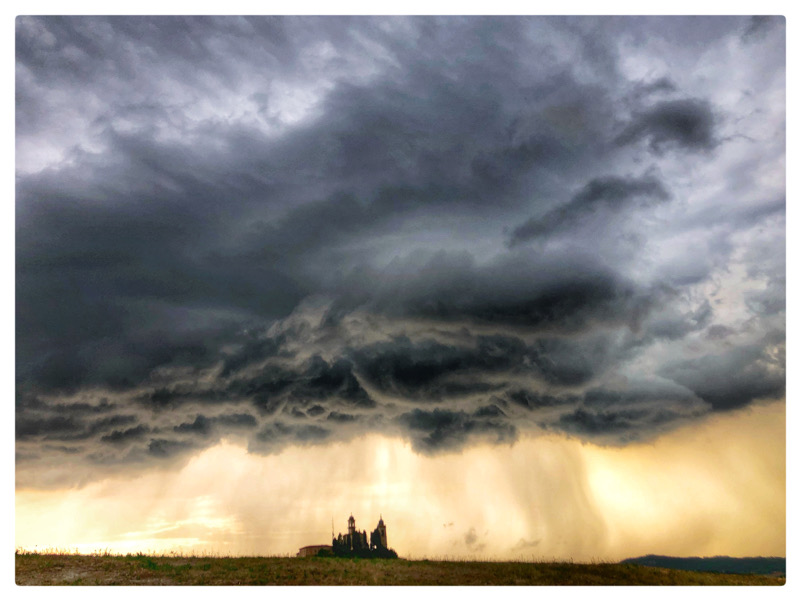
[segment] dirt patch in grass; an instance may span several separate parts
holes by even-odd
[[[24,553],[16,555],[15,580],[18,585],[351,585],[448,585],[471,586],[496,585],[766,585],[783,585],[786,578],[757,575],[718,574],[647,567],[628,564],[605,564],[439,561],[418,561],[374,559],[242,557],[191,557],[132,555],[46,555]]]

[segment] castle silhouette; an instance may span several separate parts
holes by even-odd
[[[297,555],[301,557],[334,555],[344,557],[359,557],[398,558],[397,553],[388,547],[386,526],[381,515],[375,530],[370,535],[368,543],[367,531],[357,531],[355,519],[352,514],[348,520],[348,529],[347,534],[340,533],[334,538],[332,523],[332,545],[313,545],[301,548]]]

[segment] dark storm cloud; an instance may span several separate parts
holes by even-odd
[[[564,405],[576,405],[581,400],[573,395],[564,395],[558,396],[550,394],[526,390],[527,389],[513,389],[505,392],[503,398],[500,402],[506,402],[514,404],[529,410],[534,410],[551,407],[558,407]]]
[[[144,438],[149,433],[149,429],[147,427],[140,424],[138,426],[124,430],[114,430],[109,434],[101,437],[101,441],[113,444],[123,444],[131,440],[138,440]]]
[[[83,402],[59,404],[47,407],[51,410],[75,415],[108,413],[114,411],[118,408],[116,404],[111,403],[106,399],[101,399],[99,403],[93,404]]]
[[[517,431],[514,425],[493,415],[488,416],[477,413],[469,414],[463,411],[452,411],[436,409],[430,412],[415,408],[412,412],[401,414],[396,421],[410,433],[413,448],[419,452],[430,453],[445,450],[459,449],[470,441],[485,440],[495,443],[513,443],[517,436]]]
[[[393,215],[443,203],[477,205],[475,177],[461,174],[488,145],[464,148],[464,131],[478,121],[488,144],[505,149],[508,135],[497,136],[514,116],[500,101],[503,89],[486,83],[498,78],[485,68],[486,56],[475,65],[459,63],[461,87],[423,61],[435,52],[431,47],[410,48],[405,40],[394,40],[398,51],[421,54],[407,64],[405,74],[370,87],[344,85],[328,94],[324,107],[334,118],[313,122],[293,136],[271,140],[256,131],[201,122],[195,135],[214,144],[194,145],[158,141],[149,126],[162,122],[154,108],[143,104],[142,126],[119,132],[117,123],[128,119],[113,102],[99,135],[108,150],[102,155],[80,155],[76,166],[28,175],[18,185],[18,332],[27,334],[19,346],[19,380],[34,379],[51,389],[74,390],[91,382],[128,388],[165,361],[202,363],[211,337],[233,330],[232,321],[254,316],[265,320],[285,314],[308,292],[309,269],[327,247],[379,227],[390,228]],[[224,66],[240,56],[241,37],[222,38],[240,50],[217,61],[209,49],[217,23],[200,20],[118,20],[37,20],[63,41],[52,48],[26,51],[27,36],[18,35],[18,61],[39,75],[39,86],[52,86],[38,53],[60,57],[72,39],[92,57],[108,41],[99,32],[133,40],[138,51],[164,52],[164,63],[154,63],[182,85],[197,86],[191,73],[204,72],[224,86],[232,86]],[[483,41],[482,33],[507,36],[509,32],[476,20],[467,32],[500,61],[509,62],[514,57]],[[103,88],[91,86],[106,75],[104,63],[90,58],[74,76],[102,96]],[[545,85],[544,96],[563,95],[578,83],[560,80]],[[184,52],[182,40],[197,27],[198,52]],[[347,23],[334,19],[323,33],[341,41],[338,31]],[[139,63],[138,54],[110,54],[125,65]],[[302,201],[277,223],[271,213],[282,214],[294,199]],[[175,27],[179,46],[170,52],[164,49]],[[446,121],[438,117],[456,103],[461,107]],[[325,183],[315,192],[305,173]],[[238,225],[250,215],[264,226]],[[496,200],[497,186],[480,186]],[[110,341],[131,338],[136,348]],[[155,349],[147,346],[155,334],[161,338]],[[59,311],[53,312],[52,298],[60,298]],[[415,97],[412,90],[426,90],[426,97]],[[424,26],[448,33],[433,22]],[[155,330],[140,334],[142,323]],[[524,134],[535,124],[523,123]]]
[[[242,428],[248,428],[255,427],[257,424],[255,417],[247,413],[237,413],[235,414],[224,414],[213,418],[213,421],[227,427]]]
[[[42,435],[48,435],[71,434],[84,431],[83,424],[71,416],[58,416],[49,418],[35,419],[17,418],[15,431],[17,439],[21,440]]]
[[[385,393],[426,402],[434,402],[446,398],[487,393],[501,386],[486,380],[493,375],[502,375],[506,379],[519,374],[538,379],[548,384],[567,386],[583,384],[592,378],[595,369],[603,369],[603,356],[588,357],[591,347],[573,344],[561,339],[541,338],[530,346],[518,338],[502,336],[476,336],[475,346],[466,347],[441,344],[430,339],[414,344],[407,338],[398,338],[391,341],[365,347],[354,352],[358,373],[367,383]]]
[[[199,414],[192,423],[183,423],[173,428],[174,432],[196,434],[202,436],[206,436],[210,433],[211,423],[209,419]]]
[[[19,17],[16,23],[16,424],[19,456],[60,453],[53,441],[82,441],[78,456],[106,466],[181,458],[230,434],[247,438],[255,452],[272,452],[288,444],[323,444],[372,431],[404,436],[422,453],[449,452],[477,442],[510,443],[523,431],[554,430],[605,442],[643,438],[704,413],[740,407],[784,392],[784,182],[767,167],[784,164],[783,114],[773,98],[783,98],[783,20],[735,18],[243,18]],[[737,259],[746,271],[742,297],[716,285]],[[742,76],[718,78],[704,62],[714,56]]]
[[[464,388],[450,387],[448,382],[442,382],[443,378],[454,377],[461,378],[501,371],[510,371],[518,365],[522,364],[528,351],[521,339],[494,337],[479,340],[477,348],[473,349],[445,345],[432,341],[424,341],[415,345],[407,338],[396,339],[388,343],[380,343],[357,351],[355,357],[360,373],[369,384],[383,391],[405,397],[423,397],[427,400],[436,401],[444,395],[474,392],[463,380],[454,384],[463,384]]]
[[[338,402],[346,406],[368,409],[377,406],[353,374],[351,361],[341,358],[330,364],[316,354],[297,370],[267,366],[258,370],[255,374],[242,377],[232,377],[226,392],[226,397],[236,399],[249,398],[254,406],[263,414],[272,415],[282,409],[300,409],[314,405],[321,400]]]
[[[151,456],[160,459],[166,459],[187,453],[197,448],[193,443],[183,441],[158,438],[156,439],[151,439],[147,445],[147,453]]]
[[[397,317],[420,317],[445,322],[467,322],[562,332],[579,332],[597,323],[635,325],[658,295],[658,291],[639,287],[586,252],[569,250],[556,257],[528,251],[510,254],[482,266],[468,253],[439,253],[419,263],[393,264],[383,272],[364,270],[352,274],[345,279],[338,305],[332,309],[332,318],[341,310],[346,313],[355,305],[364,304],[374,311]]]
[[[332,433],[330,429],[315,425],[295,425],[287,424],[281,421],[275,421],[257,432],[255,436],[251,441],[248,450],[252,452],[258,452],[263,450],[275,451],[287,444],[321,444],[331,437]]]
[[[647,438],[660,431],[708,413],[710,406],[690,390],[669,381],[644,380],[630,382],[625,387],[615,386],[605,386],[589,388],[579,395],[563,395],[559,397],[544,396],[525,391],[516,391],[500,401],[510,400],[530,410],[539,426],[546,430],[558,431],[607,444],[622,444]]]
[[[258,422],[254,416],[246,413],[238,414],[225,414],[210,418],[203,415],[198,414],[192,422],[184,422],[172,428],[174,432],[194,435],[202,437],[206,437],[210,436],[217,426],[222,426],[224,431],[242,428],[252,428],[256,427]]]
[[[663,380],[641,380],[628,382],[624,387],[610,383],[585,389],[581,392],[562,392],[557,394],[522,388],[510,388],[500,396],[492,397],[495,404],[488,406],[494,415],[513,415],[517,424],[531,420],[544,430],[557,431],[607,444],[619,444],[642,439],[668,428],[705,414],[709,411],[709,405],[689,390],[680,385]],[[524,414],[518,414],[517,409],[524,409]]]
[[[244,366],[255,359],[262,360],[276,355],[280,351],[281,345],[285,337],[271,338],[257,338],[251,334],[245,343],[239,349],[225,357],[223,367],[220,373],[220,377],[227,377]]]
[[[357,421],[358,417],[350,414],[342,413],[336,411],[332,411],[327,417],[326,419],[330,421],[340,422],[340,423]]]
[[[389,52],[410,55],[400,73],[369,86],[343,85],[328,93],[323,106],[332,118],[311,123],[292,136],[271,140],[256,131],[201,122],[195,135],[221,142],[206,146],[157,141],[151,128],[175,118],[172,108],[142,102],[133,116],[130,103],[114,102],[98,122],[105,155],[80,154],[77,166],[29,175],[18,184],[18,333],[18,381],[32,381],[51,390],[73,391],[88,383],[132,388],[155,367],[169,363],[200,365],[214,359],[215,336],[229,335],[239,319],[269,319],[287,313],[310,289],[308,267],[321,260],[320,250],[376,228],[390,229],[394,215],[444,203],[480,207],[488,199],[508,198],[516,178],[540,163],[551,170],[559,161],[573,163],[597,136],[594,124],[603,123],[599,90],[578,81],[559,64],[534,74],[531,86],[521,89],[486,65],[515,64],[517,58],[492,40],[526,39],[514,20],[458,21],[466,36],[460,42],[450,36],[451,23],[412,19],[433,36],[414,46],[402,37],[386,39]],[[243,58],[245,39],[256,39],[270,69],[290,68],[305,40],[316,30],[347,49],[352,43],[348,20],[292,20],[76,19],[25,20],[19,24],[17,61],[38,75],[37,85],[50,87],[66,69],[100,96],[105,88],[92,85],[108,75],[107,64],[117,62],[123,72],[139,73],[140,54],[156,53],[164,58],[151,66],[194,90],[202,73],[225,88],[243,84],[223,67]],[[262,208],[283,209],[308,183],[307,172],[326,185],[281,220],[253,227],[232,247],[220,238],[237,228],[238,220]],[[448,64],[455,74],[432,68],[429,60],[445,48],[433,44],[439,38],[461,50],[475,43],[483,50],[475,59]],[[132,42],[134,53],[121,52],[118,43],[103,62],[96,57],[112,36]],[[43,26],[56,41],[43,48],[28,31]],[[79,70],[72,68],[67,48],[82,51]],[[131,119],[139,126],[122,132],[118,125]],[[472,129],[474,143],[465,147],[463,132]],[[210,46],[224,45],[231,53],[215,55]],[[565,127],[574,138],[565,146]],[[60,309],[53,311],[52,299],[58,296]],[[361,22],[371,34],[373,20]]]
[[[43,415],[35,417],[29,417],[18,412],[16,422],[16,435],[18,439],[40,438],[44,440],[88,440],[103,432],[109,431],[116,426],[127,425],[138,421],[134,415],[118,415],[92,420],[83,420],[71,415],[67,416],[58,415],[54,416]]]
[[[653,151],[660,152],[672,146],[682,149],[698,151],[709,150],[718,144],[714,134],[715,117],[711,107],[707,101],[696,99],[661,101],[646,110],[633,115],[631,122],[615,141],[620,145],[631,144],[645,139]]]
[[[290,280],[268,267],[249,273],[246,266],[235,267],[224,257],[211,256],[192,242],[209,236],[209,224],[203,222],[203,195],[191,193],[178,199],[185,207],[176,207],[160,194],[131,192],[115,196],[115,202],[95,206],[76,196],[72,201],[64,191],[58,200],[23,203],[29,193],[22,184],[18,190],[21,206],[17,216],[18,227],[31,235],[21,235],[17,247],[17,330],[20,334],[18,379],[34,378],[48,388],[73,390],[83,384],[100,383],[116,387],[132,387],[155,367],[171,361],[197,364],[209,360],[209,352],[220,344],[214,340],[222,332],[229,333],[248,311],[258,310],[258,299],[268,297],[273,307],[279,307],[285,297],[284,311],[300,298]]]
[[[707,355],[688,361],[677,362],[664,367],[662,374],[691,390],[715,409],[731,409],[746,405],[758,399],[782,398],[785,393],[786,379],[783,354],[779,357],[769,355],[762,346],[738,347],[725,353]]]
[[[626,409],[591,411],[583,408],[579,408],[572,412],[561,416],[558,422],[552,426],[556,429],[583,436],[614,436],[623,441],[633,441],[639,439],[642,431],[649,431],[655,426],[668,422],[677,420],[679,416],[671,411],[661,411],[655,412],[644,409]]]
[[[646,205],[654,202],[667,200],[670,196],[660,181],[654,177],[648,176],[641,178],[625,178],[610,176],[591,180],[566,204],[547,213],[542,218],[532,218],[514,230],[509,241],[510,247],[531,239],[558,233],[570,227],[584,216],[605,211],[614,212],[622,211],[635,203]]]

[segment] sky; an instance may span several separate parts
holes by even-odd
[[[782,17],[216,17],[17,17],[16,22],[16,194],[15,543],[18,547],[288,554],[345,530],[349,514],[368,532],[383,515],[390,544],[401,556],[615,560],[638,555],[785,555],[785,233],[785,22]]]

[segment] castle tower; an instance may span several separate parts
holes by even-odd
[[[355,544],[355,519],[351,513],[351,515],[348,520],[348,534],[347,539],[349,542],[349,547],[351,551],[354,549]]]
[[[381,544],[385,549],[388,549],[386,527],[380,514],[380,519],[378,523],[377,529],[379,533]]]

